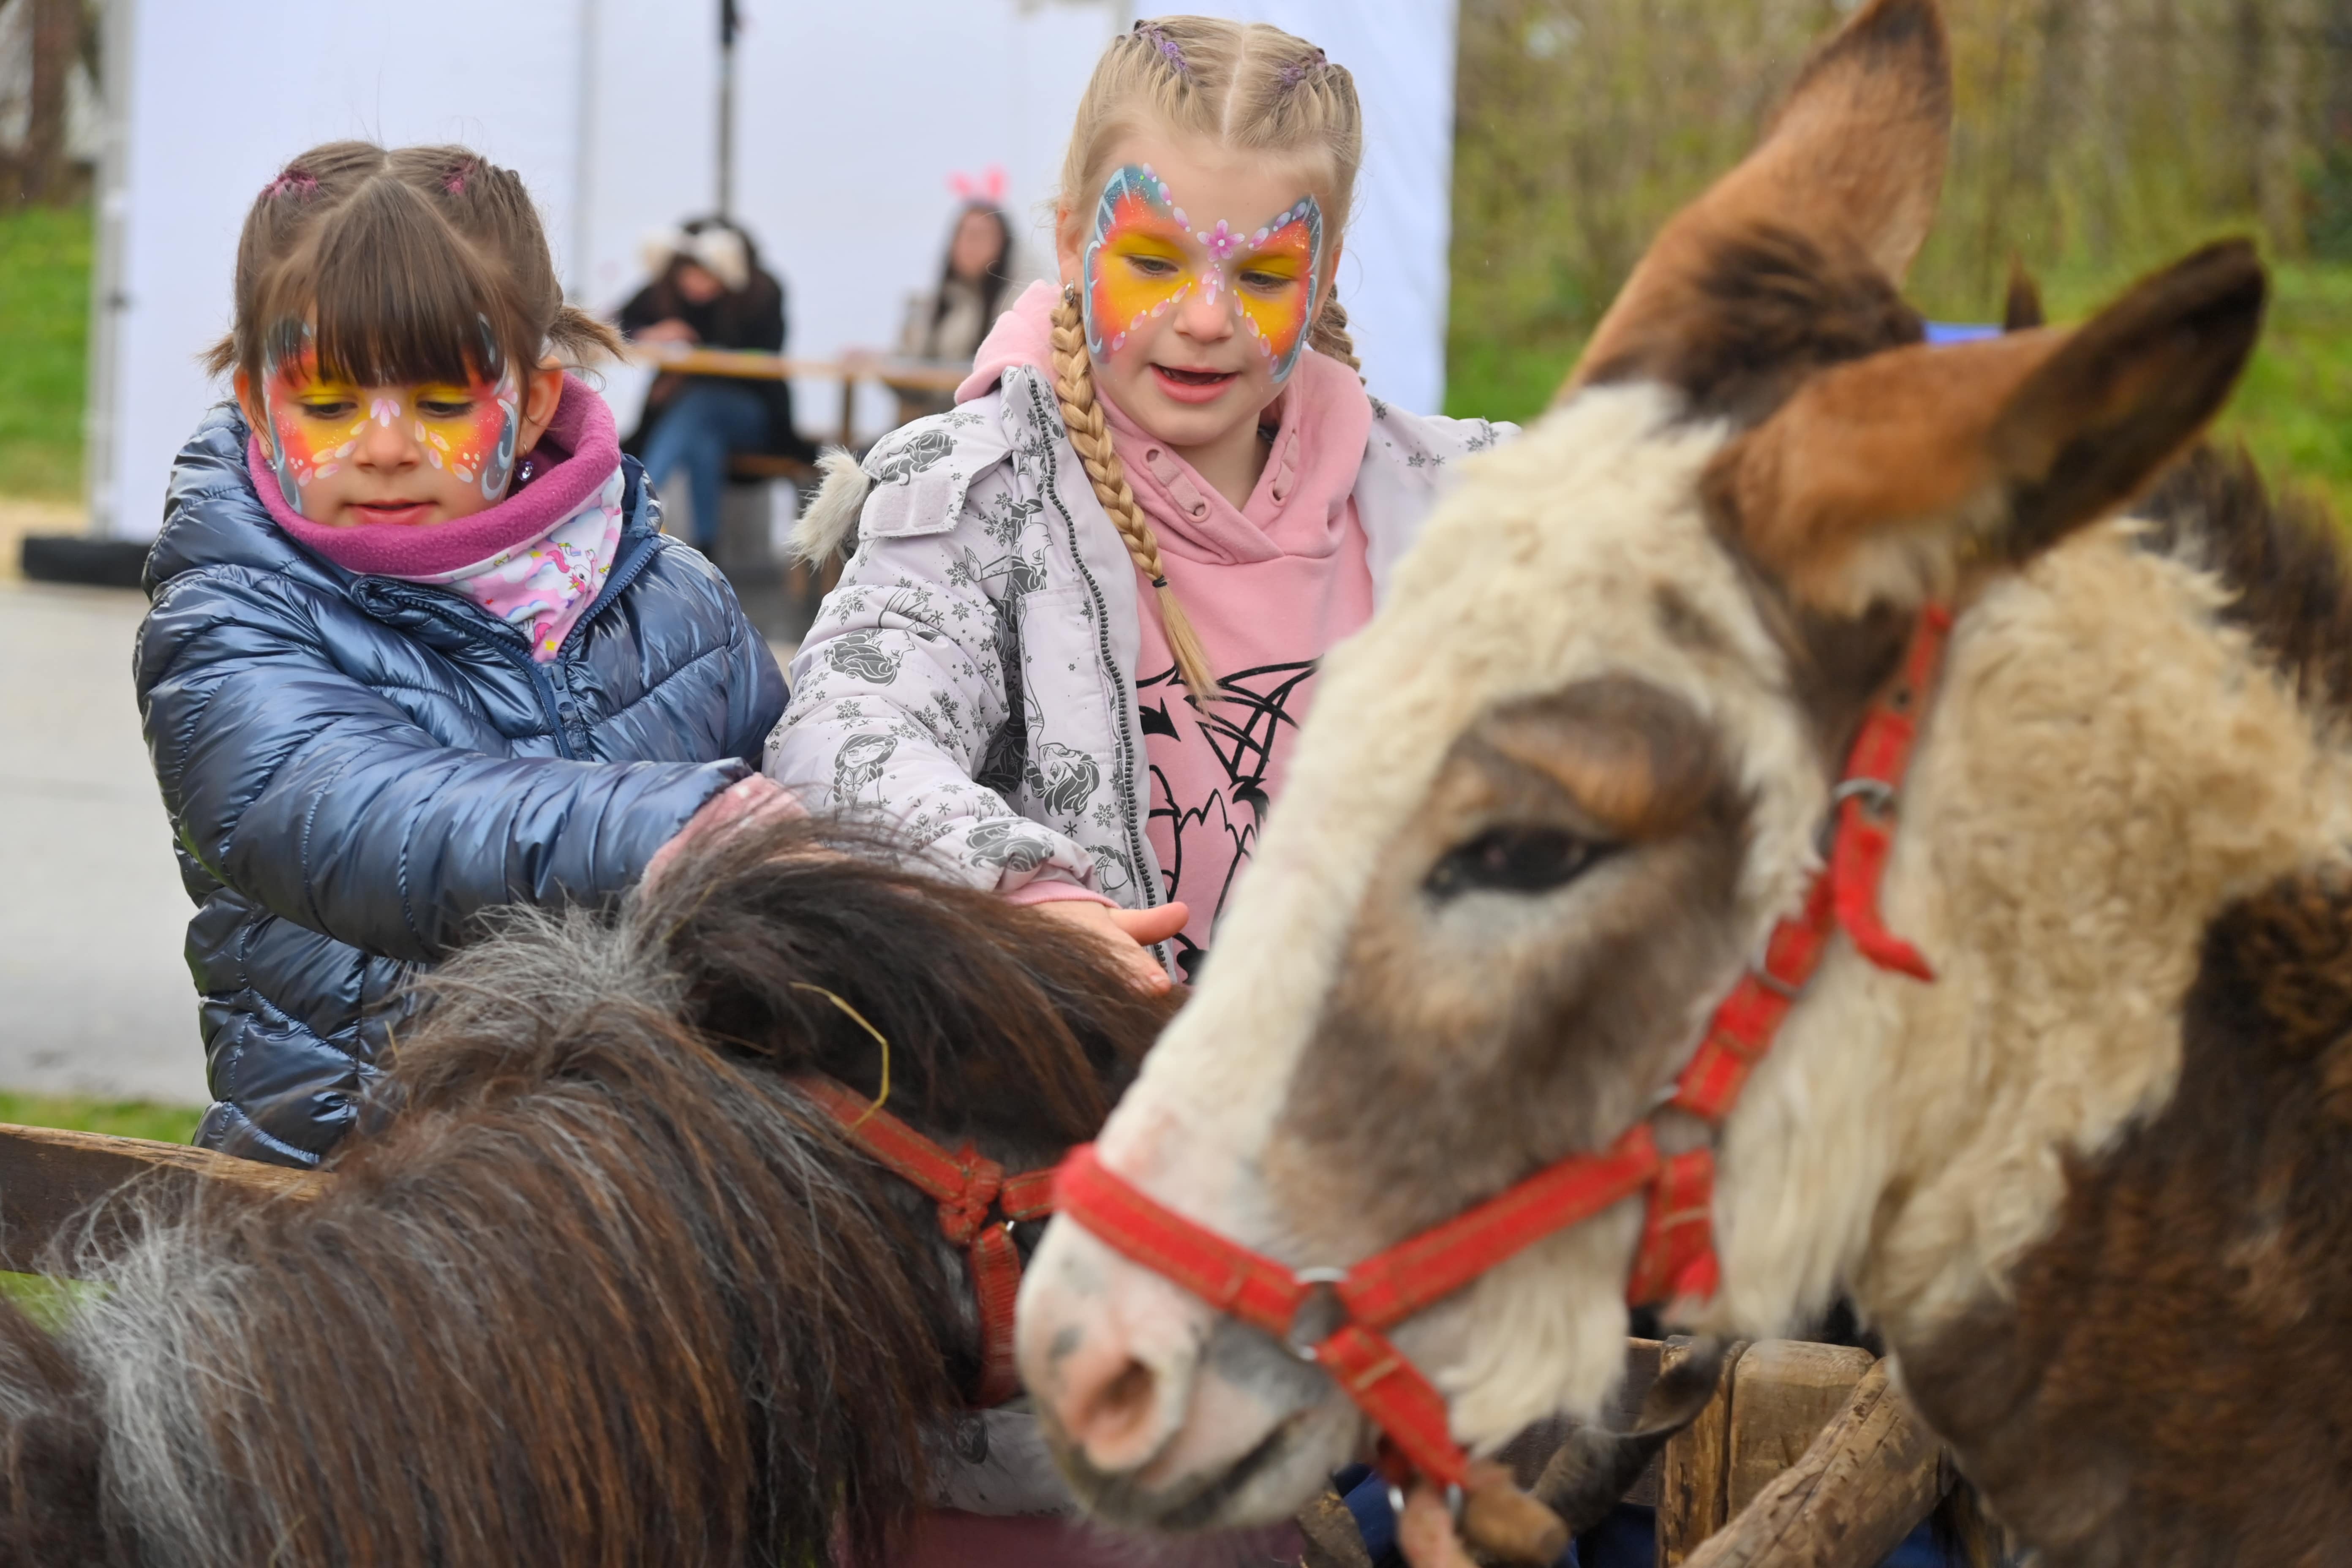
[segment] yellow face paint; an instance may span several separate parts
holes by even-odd
[[[1225,298],[1241,323],[1268,356],[1276,385],[1289,376],[1305,344],[1320,279],[1324,238],[1320,206],[1311,193],[1255,231],[1235,231],[1224,218],[1198,230],[1150,165],[1126,165],[1111,174],[1097,204],[1092,240],[1084,255],[1086,326],[1089,348],[1097,357],[1118,353],[1141,325],[1176,307],[1197,289],[1212,300]]]
[[[298,514],[305,514],[301,493],[312,483],[338,473],[351,460],[370,424],[404,430],[422,447],[426,462],[467,485],[478,484],[485,500],[501,500],[512,476],[520,434],[520,390],[510,364],[494,383],[474,375],[467,383],[366,388],[318,374],[315,353],[306,347],[297,357],[266,366],[265,404],[272,437],[272,464],[281,492]]]

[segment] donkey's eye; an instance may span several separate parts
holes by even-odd
[[[1425,883],[1429,894],[1441,900],[1480,889],[1531,894],[1552,890],[1573,880],[1614,847],[1551,827],[1503,826],[1492,828],[1449,852],[1434,867]]]

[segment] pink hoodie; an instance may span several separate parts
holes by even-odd
[[[1138,581],[1143,620],[1136,679],[1151,780],[1149,831],[1168,896],[1191,905],[1191,921],[1175,944],[1185,978],[1194,979],[1215,925],[1286,775],[1290,747],[1312,701],[1317,660],[1370,618],[1373,594],[1365,538],[1351,496],[1371,427],[1370,402],[1355,374],[1335,360],[1307,352],[1269,412],[1279,416],[1262,476],[1244,506],[1237,510],[1180,457],[1150,437],[1106,397],[1101,402],[1130,483],[1158,534],[1170,585],[1192,619],[1227,696],[1202,723],[1182,697],[1149,582]],[[982,344],[973,374],[958,390],[959,402],[985,395],[1012,364],[1049,368],[1053,286],[1039,282],[1025,292]]]

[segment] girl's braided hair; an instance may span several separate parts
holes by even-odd
[[[1141,22],[1106,50],[1086,90],[1063,171],[1060,205],[1066,215],[1086,214],[1105,174],[1104,161],[1120,137],[1139,131],[1163,131],[1308,163],[1328,179],[1317,184],[1330,237],[1343,233],[1362,153],[1362,117],[1351,76],[1310,44],[1271,26],[1181,15]],[[1195,631],[1167,583],[1159,542],[1125,476],[1097,402],[1076,292],[1067,289],[1054,315],[1053,356],[1055,387],[1066,425],[1098,499],[1120,531],[1133,562],[1155,588],[1166,639],[1187,692],[1197,706],[1214,699],[1218,688]],[[1312,349],[1360,369],[1347,331],[1347,314],[1328,285],[1308,336]]]
[[[205,356],[212,374],[237,369],[257,382],[268,361],[299,353],[307,331],[321,369],[365,384],[465,380],[474,372],[493,377],[509,363],[525,382],[551,349],[572,363],[620,350],[613,329],[564,301],[539,216],[519,175],[459,145],[415,146],[392,150],[353,140],[320,145],[295,157],[258,195],[244,223],[236,260],[234,329]]]

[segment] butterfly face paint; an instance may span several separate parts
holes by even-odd
[[[465,383],[421,383],[411,385],[365,388],[318,374],[315,353],[307,343],[295,358],[265,363],[264,404],[270,428],[272,469],[287,502],[299,515],[311,516],[305,492],[349,468],[371,426],[401,431],[416,443],[425,462],[493,502],[502,498],[513,476],[520,429],[520,391],[511,363],[492,382],[474,374]]]
[[[1150,166],[1129,164],[1111,174],[1097,204],[1091,240],[1084,255],[1084,317],[1089,350],[1098,357],[1118,353],[1143,324],[1173,310],[1196,289],[1211,300],[1227,300],[1239,322],[1268,357],[1277,386],[1290,375],[1305,345],[1324,259],[1324,225],[1319,204],[1310,193],[1255,229],[1234,230],[1225,219],[1197,227]]]

